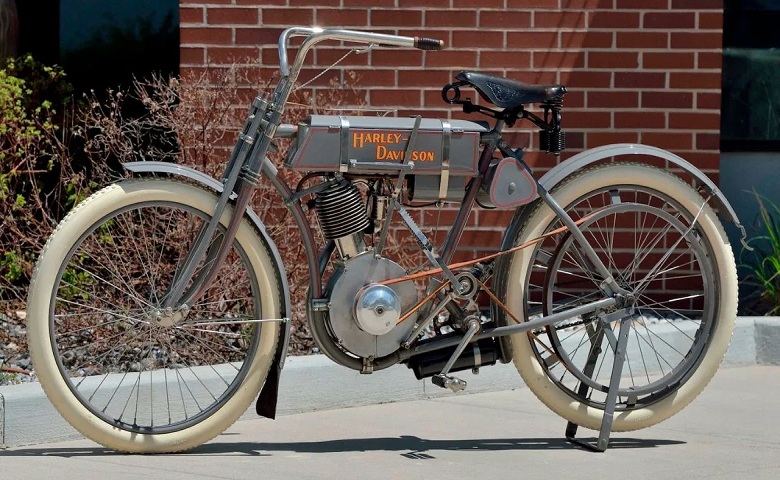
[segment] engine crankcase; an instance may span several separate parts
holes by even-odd
[[[366,315],[366,304],[356,305],[358,300],[370,297],[377,303],[371,303],[374,313],[395,323],[394,317],[408,311],[418,300],[417,290],[411,281],[389,285],[390,292],[383,287],[379,288],[371,285],[382,281],[402,276],[407,273],[400,265],[386,258],[376,258],[371,251],[345,261],[345,263],[337,267],[328,284],[327,291],[329,302],[329,321],[331,330],[342,348],[355,355],[362,357],[383,357],[396,351],[413,329],[418,314],[413,314],[403,322],[391,328],[378,325],[376,317]],[[396,315],[397,305],[391,307],[393,292],[400,305],[400,314]],[[380,335],[373,334],[366,330],[374,332],[387,331]],[[361,317],[356,316],[356,307]]]

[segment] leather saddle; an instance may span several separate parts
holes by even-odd
[[[458,74],[455,78],[472,86],[477,90],[482,98],[501,108],[513,108],[532,103],[540,103],[562,99],[566,92],[566,88],[562,85],[532,85],[508,79],[475,72],[464,71]]]

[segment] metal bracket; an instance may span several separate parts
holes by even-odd
[[[627,342],[630,330],[630,324],[635,317],[631,315],[622,319],[615,350],[615,356],[608,390],[599,435],[595,443],[581,439],[576,438],[578,425],[568,421],[565,433],[567,440],[576,445],[592,451],[603,452],[608,448],[622,371],[626,355]],[[590,350],[584,373],[590,378],[596,363],[596,359],[601,352],[601,345],[605,330],[609,326],[599,325],[599,330]],[[589,389],[588,385],[581,383],[578,394],[582,396],[587,395]]]

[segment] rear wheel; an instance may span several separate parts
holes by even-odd
[[[554,198],[576,220],[590,215],[579,227],[619,284],[635,298],[635,316],[630,322],[630,332],[613,430],[628,431],[653,425],[680,411],[702,391],[718,367],[729,344],[736,316],[737,282],[733,254],[715,214],[696,191],[669,173],[644,165],[611,164],[584,172],[552,191]],[[600,427],[614,359],[614,341],[620,326],[620,321],[602,322],[595,317],[573,317],[531,334],[517,334],[511,340],[515,364],[528,386],[552,410],[576,424],[595,429]],[[549,237],[533,247],[514,253],[507,268],[506,301],[509,308],[531,319],[560,312],[604,297],[599,287],[602,280],[569,233]],[[520,231],[516,243],[523,243],[562,226],[548,206],[540,204]]]
[[[61,414],[84,435],[108,447],[122,451],[150,453],[177,451],[195,447],[221,433],[247,409],[262,385],[271,364],[279,332],[280,288],[267,246],[247,221],[241,224],[231,250],[211,288],[196,303],[173,313],[162,308],[167,290],[200,229],[210,218],[217,200],[216,195],[190,185],[164,180],[141,180],[109,186],[83,202],[60,224],[40,256],[30,291],[27,315],[30,347],[35,369],[46,392]]]

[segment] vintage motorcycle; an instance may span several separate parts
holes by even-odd
[[[525,118],[539,127],[540,149],[557,155],[566,147],[561,124],[563,85],[529,85],[475,72],[462,72],[441,93],[446,102],[492,118],[494,122],[325,115],[312,115],[297,125],[281,124],[282,113],[309,49],[326,40],[381,47],[443,48],[442,41],[357,31],[295,27],[284,30],[279,39],[281,78],[271,97],[256,97],[221,180],[173,163],[148,161],[124,164],[132,176],[100,190],[77,206],[58,226],[39,257],[30,290],[27,315],[30,349],[39,380],[58,411],[85,436],[118,451],[151,453],[187,450],[210,440],[236,421],[256,397],[258,414],[275,417],[278,384],[289,342],[291,309],[287,279],[277,248],[248,203],[259,182],[270,182],[293,216],[304,245],[309,273],[307,316],[312,335],[321,352],[338,364],[366,374],[404,363],[419,377],[456,392],[467,387],[453,372],[513,361],[526,384],[546,406],[569,421],[566,436],[575,441],[577,426],[600,430],[593,449],[606,450],[610,432],[644,428],[668,418],[689,404],[709,382],[727,350],[737,313],[737,275],[731,246],[713,209],[740,227],[733,209],[711,180],[680,156],[647,145],[613,144],[578,153],[536,180],[519,150],[502,140],[502,130]],[[470,213],[476,208],[516,209],[498,252],[470,261],[452,263]],[[460,202],[457,216],[442,246],[434,245],[409,213],[415,205]],[[386,255],[389,229],[395,218],[407,228],[427,262],[418,268],[407,269]],[[306,173],[294,188],[286,183],[267,156],[275,141],[290,141],[285,167]],[[655,158],[692,179],[695,188],[671,173],[646,164],[619,162],[632,155]],[[318,247],[306,210],[314,209],[325,246]],[[286,54],[291,37],[304,37],[291,67]],[[483,103],[460,96],[463,88],[475,89]],[[538,104],[538,115],[525,107]]]

